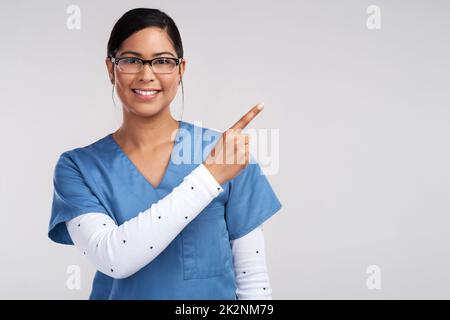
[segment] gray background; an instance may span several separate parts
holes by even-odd
[[[46,236],[51,205],[53,168],[60,153],[69,149],[86,145],[112,132],[121,124],[121,106],[112,104],[111,88],[104,63],[107,39],[114,23],[126,10],[136,7],[159,8],[172,16],[180,30],[188,63],[184,78],[185,92],[184,121],[202,120],[204,126],[224,130],[257,102],[264,101],[267,107],[252,124],[252,128],[280,129],[280,171],[268,178],[284,206],[282,210],[265,224],[267,259],[274,299],[338,299],[450,298],[449,218],[450,198],[449,105],[450,1],[317,1],[166,1],[24,1],[2,2],[0,13],[1,59],[0,106],[1,171],[0,188],[2,224],[0,235],[0,299],[87,299],[94,269],[74,247],[54,244]],[[69,290],[66,286],[68,265],[80,265],[82,273],[81,290]],[[381,7],[381,30],[368,30],[366,7],[373,4]],[[81,30],[68,30],[66,8],[72,4],[81,7]],[[378,265],[381,270],[381,290],[369,290],[366,285],[368,265]],[[181,113],[180,91],[172,106],[174,117]]]

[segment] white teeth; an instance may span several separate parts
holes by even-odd
[[[159,91],[143,91],[135,89],[134,91],[139,94],[142,95],[153,95],[157,93]]]

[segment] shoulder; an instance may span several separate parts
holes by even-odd
[[[202,121],[193,121],[195,122],[182,121],[182,129],[197,139],[206,136],[219,136],[223,133],[218,129],[204,126]]]
[[[57,159],[56,169],[60,169],[69,167],[75,169],[84,164],[94,162],[103,157],[108,153],[114,152],[113,151],[106,141],[110,138],[110,134],[107,135],[88,144],[83,146],[65,150],[60,153]]]

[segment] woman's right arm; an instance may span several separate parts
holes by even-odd
[[[81,215],[66,222],[67,229],[76,247],[83,252],[99,271],[114,278],[120,279],[128,277],[138,271],[158,256],[187,225],[223,190],[214,177],[202,163],[185,177],[182,183],[174,188],[172,192],[143,212],[141,212],[135,217],[118,226],[114,222],[109,216],[103,213],[88,213]]]

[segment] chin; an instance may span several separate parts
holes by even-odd
[[[139,116],[144,117],[149,117],[154,116],[158,114],[164,110],[164,108],[159,104],[155,104],[138,102],[132,102],[132,107],[128,107],[128,110],[132,113]]]

